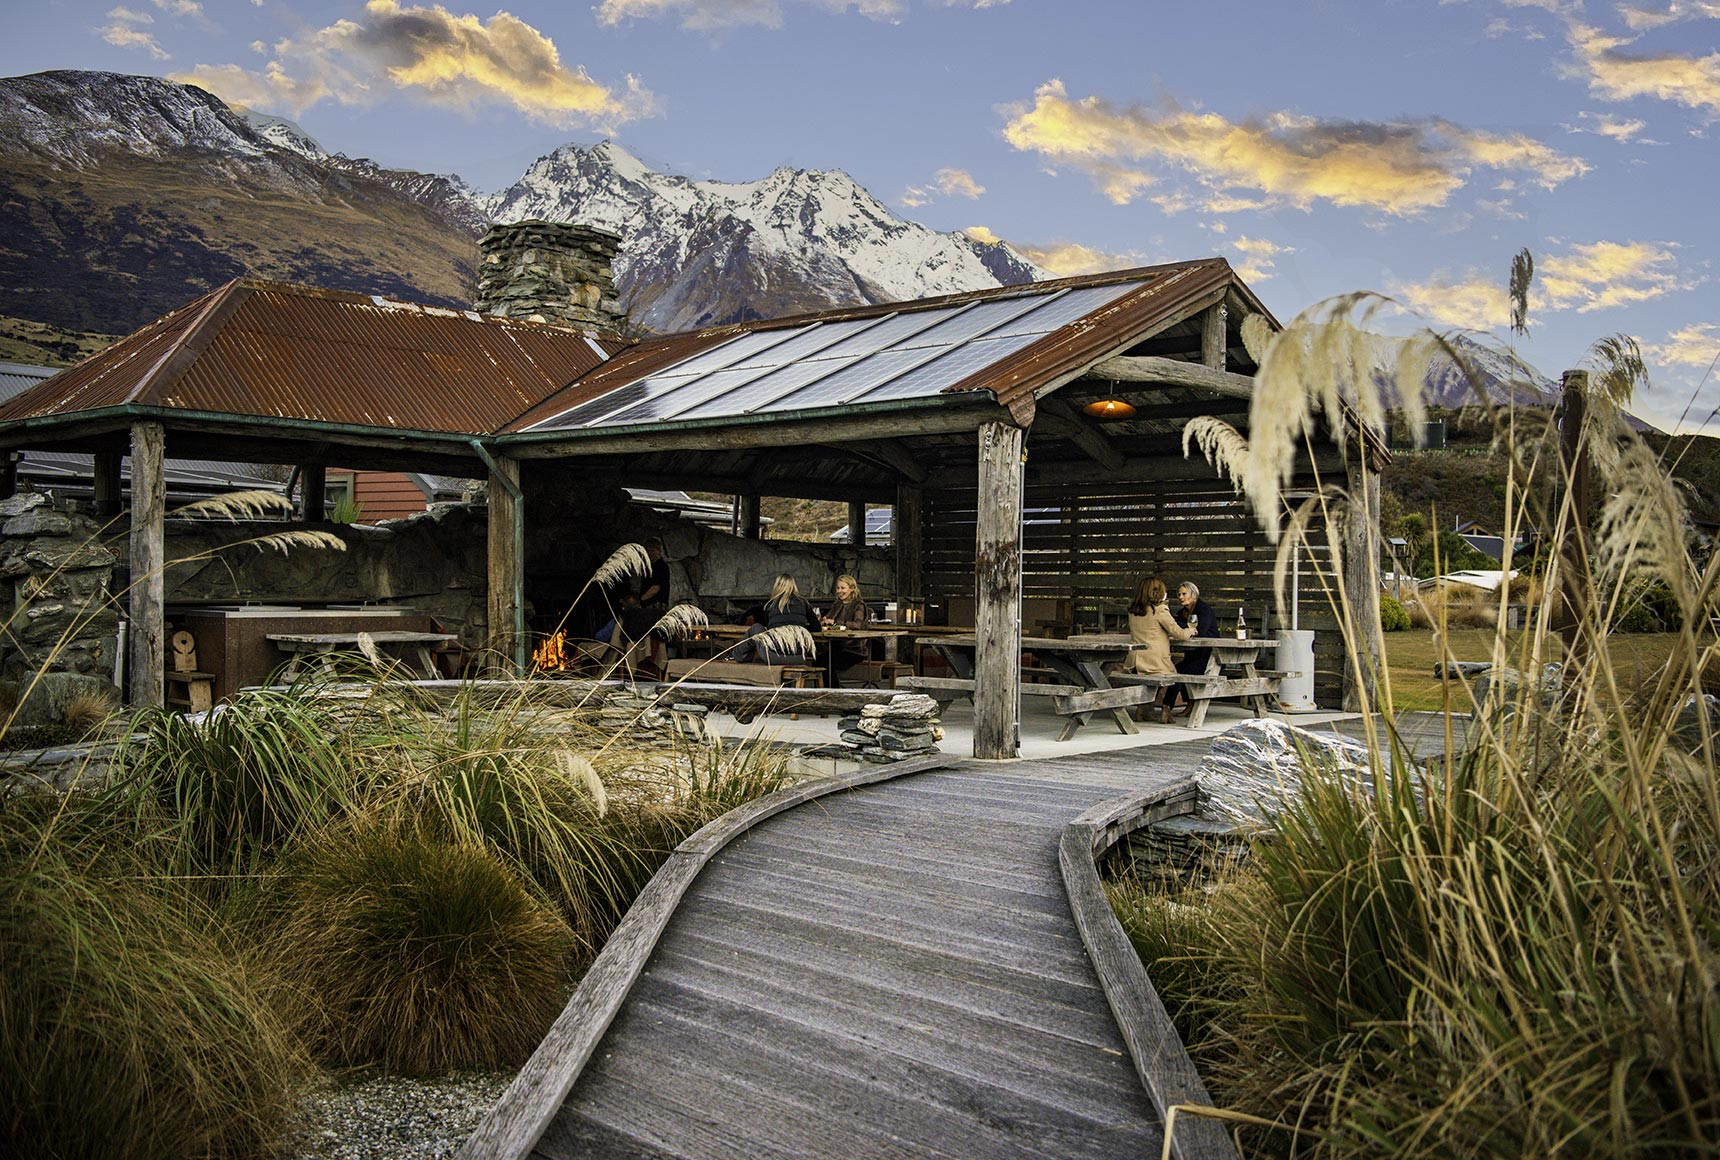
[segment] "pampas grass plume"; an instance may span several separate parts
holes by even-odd
[[[258,489],[226,493],[197,501],[174,510],[171,514],[174,518],[219,518],[231,521],[286,515],[293,511],[293,503],[278,492]]]
[[[633,578],[644,579],[649,577],[652,566],[647,549],[636,543],[626,543],[617,548],[594,573],[593,582],[606,587],[616,585]]]
[[[568,780],[581,785],[590,796],[600,817],[607,813],[608,795],[601,779],[589,759],[566,750],[556,750],[553,756],[556,766]]]
[[[653,628],[669,639],[683,639],[694,629],[703,627],[709,624],[709,618],[701,607],[689,603],[682,603],[669,608]]]
[[[770,629],[749,638],[757,649],[764,649],[774,653],[792,654],[807,657],[815,656],[816,642],[808,629],[799,624],[789,624]]]

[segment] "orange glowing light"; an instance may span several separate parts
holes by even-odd
[[[1116,399],[1105,399],[1092,401],[1084,406],[1083,411],[1088,415],[1103,419],[1127,419],[1135,414],[1136,408],[1127,402]]]
[[[533,652],[532,661],[533,668],[538,671],[557,671],[569,668],[573,658],[573,650],[569,647],[565,631],[559,631],[543,640]]]

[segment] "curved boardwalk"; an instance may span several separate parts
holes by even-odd
[[[1205,742],[1042,761],[938,770],[823,796],[759,823],[718,852],[688,889],[628,997],[533,1154],[538,1156],[735,1158],[1138,1157],[1158,1155],[1162,1127],[1122,1041],[1071,916],[1057,859],[1062,829],[1090,806],[1128,791],[1170,783],[1193,771]]]

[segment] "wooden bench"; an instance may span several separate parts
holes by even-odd
[[[684,657],[671,659],[667,662],[666,677],[671,680],[684,678],[705,683],[730,684],[776,687],[784,684],[785,670],[802,666],[773,665]]]
[[[972,679],[912,676],[899,679],[895,688],[922,693],[937,701],[941,712],[947,705],[964,698],[972,700],[975,683]],[[1082,687],[1066,684],[1024,683],[1019,687],[1022,695],[1055,698],[1083,693]]]
[[[193,713],[209,711],[213,706],[212,685],[215,674],[202,671],[177,671],[169,670],[166,674],[166,687],[165,702],[168,707],[180,709]]]
[[[325,672],[335,676],[334,654],[360,652],[360,636],[365,637],[379,653],[405,652],[411,657],[396,656],[404,663],[416,662],[416,669],[424,678],[435,679],[441,676],[432,655],[434,650],[446,648],[458,640],[457,634],[395,630],[266,634],[266,639],[290,657],[281,679],[290,684],[297,675],[301,664],[306,656],[319,659]]]
[[[896,688],[900,679],[915,675],[914,666],[905,662],[885,661],[863,661],[844,669],[838,676],[841,683],[866,688]]]

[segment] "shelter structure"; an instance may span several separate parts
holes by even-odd
[[[1221,415],[1245,431],[1254,367],[1239,338],[1244,317],[1271,314],[1221,258],[827,312],[644,339],[247,280],[229,284],[0,407],[0,447],[87,451],[111,464],[132,456],[133,700],[156,702],[161,690],[162,447],[180,456],[298,464],[308,493],[329,463],[490,479],[489,598],[495,643],[518,664],[523,654],[523,472],[571,494],[593,473],[620,473],[629,487],[715,491],[739,496],[741,535],[758,536],[759,498],[770,495],[847,501],[853,542],[864,543],[866,504],[891,504],[898,601],[912,606],[945,597],[970,598],[978,641],[974,755],[1005,758],[1017,752],[1022,599],[1042,596],[1064,602],[1071,628],[1099,624],[1125,607],[1140,575],[1195,581],[1221,612],[1243,607],[1252,625],[1267,625],[1275,554],[1226,479],[1182,450],[1181,429],[1196,415]],[[1349,482],[1347,559],[1328,564],[1365,570],[1377,556],[1377,495],[1384,445],[1365,436],[1358,449],[1319,445],[1304,459],[1294,484]],[[1317,685],[1328,699],[1371,672],[1326,632]],[[1336,627],[1303,611],[1303,627]],[[1351,591],[1378,598],[1366,582]]]

